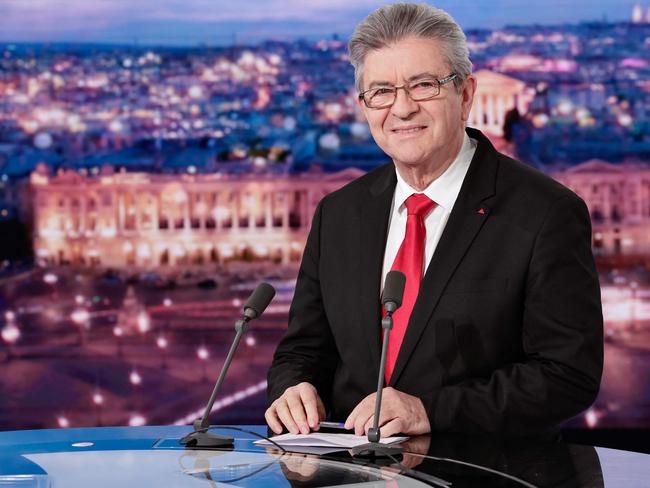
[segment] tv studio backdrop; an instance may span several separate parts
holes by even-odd
[[[211,422],[223,425],[261,424],[265,407],[266,374],[276,344],[284,332],[302,251],[317,202],[325,195],[389,160],[374,142],[354,100],[353,76],[345,46],[355,24],[383,2],[252,2],[243,11],[239,2],[118,1],[102,4],[78,0],[29,2],[5,0],[0,9],[0,431],[0,459],[14,446],[34,454],[33,443],[48,443],[51,455],[69,444],[90,442],[89,451],[129,446],[136,450],[165,449],[167,439],[179,437],[202,411],[226,356],[243,303],[262,279],[277,289],[275,300],[243,339],[212,413]],[[452,13],[466,32],[478,88],[468,125],[481,129],[498,149],[550,175],[579,194],[588,205],[593,225],[593,248],[600,276],[605,326],[605,367],[600,394],[592,407],[566,424],[567,440],[647,452],[650,419],[650,1],[505,2],[499,9],[482,0],[465,5],[445,0],[434,4]],[[259,456],[249,434],[237,433],[236,446]],[[601,477],[621,461],[598,450],[601,467]],[[275,464],[264,473],[287,474],[278,457],[263,451]],[[421,455],[442,455],[435,443]]]

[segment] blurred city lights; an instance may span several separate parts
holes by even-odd
[[[52,189],[57,165],[47,161],[60,150],[73,161],[83,161],[88,154],[104,157],[100,162],[90,158],[93,167],[72,167],[64,178],[88,177],[85,181],[101,180],[105,191],[120,181],[113,171],[130,184],[144,177],[132,173],[129,159],[141,140],[155,141],[155,152],[175,154],[174,143],[188,152],[197,149],[193,141],[205,141],[209,155],[205,160],[190,157],[177,167],[160,160],[162,177],[194,182],[205,176],[228,178],[226,167],[236,159],[236,172],[253,170],[266,178],[265,170],[275,171],[281,156],[292,162],[297,147],[310,147],[303,160],[319,161],[321,149],[334,153],[353,137],[363,154],[374,146],[367,126],[356,113],[349,72],[334,80],[334,70],[348,55],[331,40],[314,43],[318,53],[306,44],[229,50],[164,56],[139,48],[96,54],[44,57],[5,52],[10,82],[0,83],[0,100],[9,136],[30,149],[15,159],[28,161],[37,156],[51,167],[43,174],[32,174],[32,181]],[[481,67],[512,77],[537,90],[534,109],[521,111],[525,131],[531,123],[536,143],[553,158],[560,154],[561,164],[571,165],[573,143],[583,158],[592,139],[601,140],[600,148],[634,147],[636,137],[644,138],[648,107],[646,94],[650,93],[645,55],[650,38],[635,48],[639,30],[628,34],[624,23],[561,29],[494,29],[486,39],[467,37]],[[138,200],[118,203],[113,192],[105,205],[99,196],[95,211],[74,220],[67,197],[64,205],[47,200],[48,215],[36,223],[34,249],[41,265],[76,265],[71,257],[73,247],[80,247],[79,260],[85,265],[105,267],[111,254],[126,254],[130,263],[116,281],[136,280],[143,267],[156,264],[164,252],[167,269],[200,260],[203,265],[212,249],[218,261],[236,259],[252,249],[255,258],[275,257],[276,244],[256,240],[237,246],[245,237],[233,244],[208,237],[205,217],[211,218],[215,236],[236,228],[243,217],[258,218],[252,210],[243,215],[239,202],[231,207],[220,198],[196,200],[191,188],[175,182],[166,203],[178,203],[179,216],[168,218],[168,234],[152,233],[161,214],[143,212]],[[608,339],[626,341],[635,325],[650,320],[650,303],[641,286],[603,286],[603,309]],[[126,340],[135,330],[145,334],[165,321],[165,333],[154,340],[163,359],[181,321],[176,316],[192,305],[183,293],[162,299],[163,307],[175,307],[146,314],[140,305],[112,330],[112,343],[130,345],[131,355],[140,348]],[[92,347],[104,347],[104,334],[111,330],[113,310],[84,310],[88,298],[80,293],[73,298],[70,320],[78,325],[100,324]],[[51,289],[51,308],[40,312],[51,324],[68,318],[71,290]],[[22,337],[13,311],[7,311],[0,335],[8,345]],[[240,391],[215,404],[215,411],[261,391],[259,384]],[[643,241],[639,234],[616,237],[623,254]],[[124,221],[104,221],[103,210],[117,215],[120,210],[137,229],[124,229]],[[105,292],[111,299],[92,296],[92,303],[120,308],[120,298]],[[584,416],[587,426],[595,427],[606,412],[589,409]],[[304,243],[297,232],[286,239],[292,253],[301,253]],[[43,274],[44,283],[66,282],[67,271]],[[183,226],[182,245],[171,236],[179,217]],[[594,239],[612,242],[611,228],[594,233]],[[204,368],[211,352],[203,346],[195,351]],[[201,222],[196,239],[188,225],[188,216]],[[164,277],[151,286],[164,288],[178,280]],[[91,297],[93,290],[90,280],[77,289]],[[269,311],[287,313],[287,303],[269,306]],[[314,73],[300,72],[302,61],[317,67]],[[145,418],[135,413],[128,422],[144,426]],[[128,377],[133,385],[143,380],[134,369]],[[301,141],[306,126],[312,134],[308,145]],[[26,303],[20,319],[31,314],[32,303]],[[13,173],[1,175],[2,182],[16,181]],[[98,391],[91,396],[97,406],[104,402]],[[257,345],[254,335],[244,338],[248,347]],[[559,151],[549,149],[567,133]],[[187,317],[199,316],[210,311],[192,310]],[[68,427],[68,419],[59,416],[58,425]],[[231,305],[238,309],[244,301],[234,298]],[[605,151],[597,156],[618,162]],[[0,214],[11,208],[2,201]],[[33,208],[38,211],[40,202],[34,197]],[[553,78],[552,72],[563,72],[562,78]],[[159,289],[151,302],[159,303]],[[140,224],[146,232],[136,236]],[[224,295],[226,306],[233,296]],[[229,159],[224,164],[215,155]],[[623,220],[621,234],[627,231]]]
[[[565,116],[569,114],[573,111],[574,107],[573,103],[569,100],[564,99],[560,101],[557,106],[557,109],[560,114]]]
[[[68,428],[70,425],[69,420],[64,416],[59,416],[57,419],[58,426],[61,428]]]
[[[20,338],[21,334],[20,330],[15,324],[10,322],[2,328],[1,334],[2,338],[5,342],[9,344],[13,344]]]
[[[212,413],[219,411],[237,402],[265,391],[267,387],[267,382],[265,380],[238,391],[233,394],[225,396],[215,402],[211,410]],[[183,417],[173,422],[174,425],[185,425],[192,422],[197,418],[204,414],[203,409],[194,411]]]
[[[48,284],[53,284],[57,283],[58,279],[57,275],[56,275],[53,273],[46,273],[43,277],[43,281]]]
[[[78,325],[82,325],[87,324],[90,318],[90,313],[85,309],[76,309],[71,313],[70,317],[72,321]]]
[[[139,414],[133,414],[129,419],[129,426],[135,427],[139,426],[143,426],[146,425],[146,419],[143,415]]]
[[[592,408],[591,408],[584,413],[586,423],[589,428],[593,428],[597,426],[598,422],[598,415],[594,409]]]
[[[202,346],[197,349],[197,357],[201,360],[207,360],[209,357],[209,353],[208,349],[204,346]]]
[[[92,396],[93,403],[99,406],[100,404],[101,406],[104,402],[104,398],[102,394],[98,392],[95,392]]]
[[[137,371],[138,370],[132,370],[130,374],[129,375],[129,380],[132,385],[139,385],[142,383],[142,379],[140,375]]]
[[[633,121],[633,119],[629,114],[625,113],[618,115],[618,122],[621,126],[626,127],[631,125]]]
[[[138,314],[137,321],[137,325],[139,332],[144,334],[150,330],[150,319],[148,315],[145,311],[143,311]]]

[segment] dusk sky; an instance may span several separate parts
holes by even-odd
[[[0,41],[19,42],[43,41],[48,42],[66,41],[87,42],[168,45],[222,44],[230,42],[235,35],[237,42],[252,42],[267,38],[289,39],[302,36],[313,37],[337,33],[344,37],[348,36],[356,23],[372,10],[387,2],[371,0],[97,0],[0,0]],[[481,27],[494,28],[507,24],[558,23],[606,19],[614,21],[630,19],[635,0],[483,0],[465,1],[441,0],[430,3],[446,10],[465,28]],[[650,4],[650,0],[641,1],[645,11]]]

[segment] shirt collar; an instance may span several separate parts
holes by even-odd
[[[454,160],[444,173],[428,185],[423,191],[419,191],[411,187],[401,176],[396,167],[395,170],[397,178],[397,182],[394,199],[395,207],[400,213],[405,209],[404,203],[407,198],[414,193],[423,193],[432,200],[439,206],[450,212],[460,191],[461,186],[476,148],[477,143],[474,141],[465,133],[460,151]]]

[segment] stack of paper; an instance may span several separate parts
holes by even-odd
[[[368,443],[367,436],[357,436],[353,434],[333,433],[324,433],[314,432],[309,434],[286,434],[270,437],[274,442],[284,447],[320,447],[346,449],[353,448]],[[381,444],[391,444],[405,441],[409,437],[399,437],[398,436],[379,439]],[[265,446],[272,446],[273,444],[266,440],[259,440],[254,443]]]

